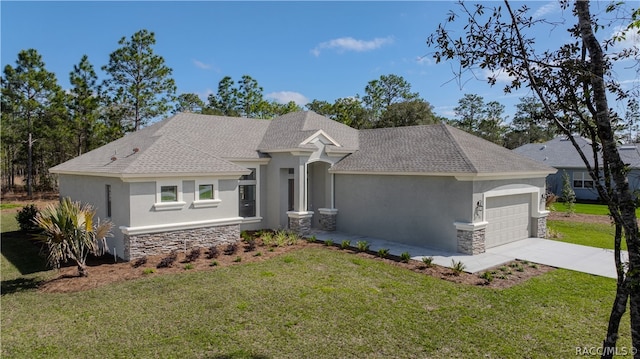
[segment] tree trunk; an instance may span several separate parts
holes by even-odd
[[[617,293],[611,315],[609,328],[619,325],[620,318],[624,312],[624,307],[621,308],[621,296],[628,292],[629,298],[632,346],[640,350],[640,258],[637,220],[635,214],[635,203],[627,181],[625,165],[620,157],[611,124],[605,86],[604,75],[606,64],[602,49],[594,34],[588,1],[575,1],[575,7],[578,18],[581,37],[588,52],[591,63],[591,68],[589,82],[593,92],[593,100],[596,110],[594,114],[598,136],[602,145],[603,157],[608,164],[615,186],[615,193],[609,206],[616,224],[623,227],[629,255],[628,269],[624,281],[617,280]],[[616,333],[609,333],[605,343],[615,346]],[[619,256],[619,243],[616,243],[616,255]],[[635,353],[634,358],[640,359],[640,353]],[[621,260],[618,256],[616,264]],[[628,285],[629,290],[624,289]]]
[[[81,277],[88,277],[88,270],[86,264],[78,262],[77,263],[78,275]]]

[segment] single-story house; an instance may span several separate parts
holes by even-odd
[[[50,169],[59,179],[60,196],[94,204],[100,218],[110,218],[115,225],[114,237],[109,240],[109,251],[125,260],[197,246],[202,247],[238,240],[241,230],[288,228],[304,235],[315,229],[372,236],[414,245],[472,254],[482,253],[489,247],[528,237],[545,235],[547,213],[544,207],[545,179],[554,169],[445,124],[364,130],[357,130],[310,111],[287,114],[270,120],[179,113]]]
[[[547,178],[547,186],[548,190],[558,196],[562,196],[563,182],[563,177],[565,173],[569,176],[570,182],[578,200],[598,200],[599,196],[583,160],[567,136],[558,136],[553,139],[544,143],[527,144],[512,150],[516,153],[557,169],[556,173],[550,174]],[[625,144],[618,147],[622,161],[629,165],[628,181],[632,190],[636,191],[640,189],[640,152],[637,144]],[[579,136],[573,137],[589,161],[590,166],[594,166],[593,151],[590,140]],[[598,162],[602,167],[602,156],[598,153]]]

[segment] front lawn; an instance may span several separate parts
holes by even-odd
[[[150,358],[410,358],[479,357],[528,358],[575,357],[577,347],[599,347],[605,334],[609,311],[615,292],[615,280],[564,270],[555,270],[514,287],[501,290],[453,283],[343,251],[328,250],[321,247],[308,247],[266,261],[219,268],[209,271],[160,275],[103,286],[97,289],[73,293],[45,293],[32,289],[3,291],[1,311],[2,337],[2,357],[13,358]],[[22,274],[25,267],[32,270],[39,265],[17,267],[5,255],[16,257],[16,253],[27,248],[17,241],[8,253],[3,232],[1,270],[4,287],[7,274],[15,273],[16,279],[36,275],[47,276],[49,272]],[[623,320],[619,345],[630,347],[628,314]]]
[[[602,204],[593,204],[575,203],[574,212],[578,214],[584,214],[609,216],[609,211],[607,206]],[[566,212],[566,204],[559,202],[553,203],[552,209],[553,211],[562,212]],[[640,218],[640,207],[636,211],[636,217]]]
[[[568,221],[550,220],[547,223],[549,230],[549,239],[570,243],[608,249],[614,249],[614,226],[610,224],[596,223],[588,223]],[[621,245],[622,250],[627,250],[626,243],[623,238]]]

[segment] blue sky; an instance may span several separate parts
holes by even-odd
[[[63,88],[69,88],[69,74],[85,53],[101,79],[105,78],[99,67],[107,64],[109,54],[118,48],[118,41],[144,28],[156,34],[155,52],[164,57],[178,86],[178,93],[198,93],[203,100],[217,89],[218,82],[226,75],[237,81],[246,74],[258,81],[267,98],[285,102],[293,100],[302,105],[314,99],[332,102],[338,98],[364,94],[365,84],[383,75],[394,74],[404,77],[421,96],[435,107],[437,113],[451,118],[458,100],[467,92],[482,95],[486,102],[496,100],[505,105],[507,114],[512,117],[519,98],[529,94],[526,89],[514,94],[504,95],[500,85],[491,88],[483,81],[469,78],[462,87],[458,81],[453,81],[452,64],[434,64],[425,40],[456,4],[451,1],[393,2],[268,2],[233,2],[211,1],[181,2],[137,2],[121,1],[97,2],[61,2],[1,1],[1,48],[0,57],[3,69],[7,64],[14,65],[19,50],[34,48],[41,54],[48,70],[55,73]],[[555,1],[528,1],[528,5],[540,16],[564,16],[568,21],[572,20],[570,13],[563,13]],[[552,32],[545,31],[538,33],[538,40],[548,41],[550,45],[569,38],[563,30],[557,29]],[[620,69],[620,80],[638,84],[637,73]],[[601,12],[608,2],[594,4]]]

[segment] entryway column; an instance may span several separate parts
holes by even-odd
[[[311,229],[311,220],[314,212],[310,211],[300,212],[292,211],[287,212],[289,223],[289,229],[297,234],[301,236],[305,236],[309,234]]]
[[[320,225],[320,229],[326,231],[336,231],[336,221],[337,217],[338,209],[332,208],[319,208],[318,211],[320,215],[319,221]]]
[[[457,230],[457,251],[464,254],[474,255],[484,253],[485,249],[486,227],[488,222],[467,223],[455,222],[454,224]]]

